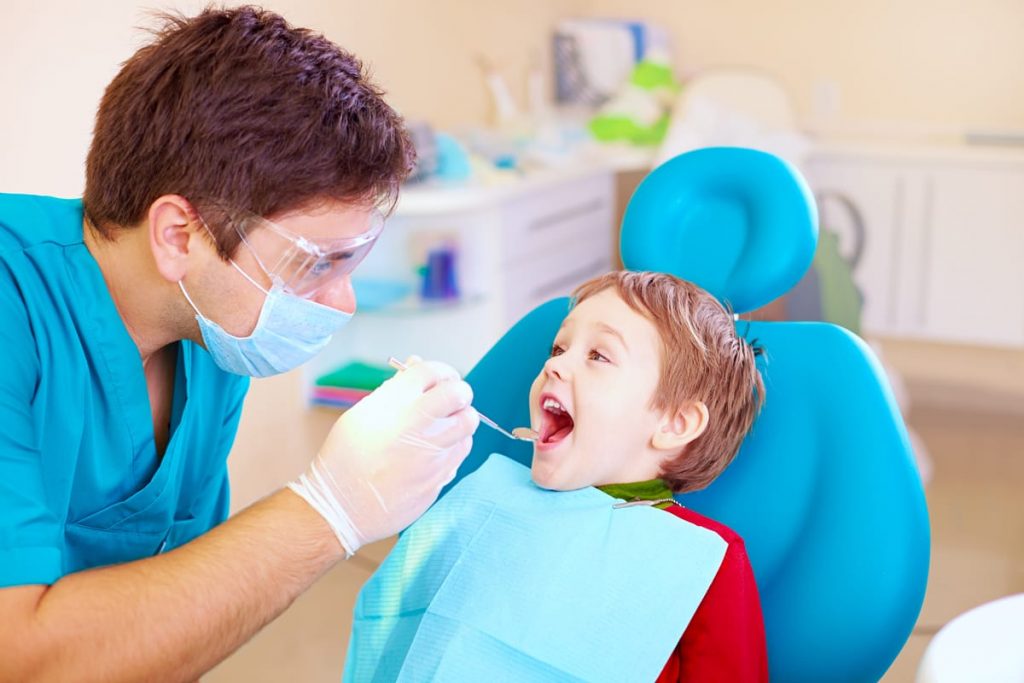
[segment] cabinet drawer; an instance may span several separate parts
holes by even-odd
[[[595,238],[591,230],[577,231],[574,239],[558,247],[533,255],[508,269],[504,281],[504,316],[507,324],[511,325],[535,307],[551,299],[570,294],[575,287],[587,280],[611,269],[610,236],[606,230],[603,238]]]
[[[551,188],[531,194],[504,209],[502,236],[502,261],[508,265],[527,255],[535,255],[565,244],[582,231],[589,230],[593,234],[601,232],[602,241],[610,241],[613,192],[611,175],[605,173],[561,183]]]
[[[919,315],[921,336],[960,343],[1024,347],[1024,306],[1019,295],[1024,291],[1024,189],[1024,170],[957,167],[936,167],[926,180],[926,230],[922,246],[926,259],[921,273]]]

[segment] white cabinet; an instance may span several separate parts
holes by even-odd
[[[611,270],[614,201],[613,176],[607,172],[596,176],[579,178],[534,191],[522,199],[506,202],[501,211],[502,252],[500,258],[503,281],[498,289],[502,298],[500,303],[506,328],[542,302],[567,294],[577,285],[596,275]]]
[[[920,307],[922,327],[931,337],[969,342],[1014,344],[1024,346],[1024,170],[1001,170],[945,167],[930,173],[926,185],[929,230],[926,236],[922,287],[926,293]]]
[[[305,370],[307,386],[319,375],[352,359],[381,364],[391,355],[401,358],[414,354],[447,362],[466,373],[520,317],[547,300],[566,295],[581,282],[611,269],[613,253],[614,174],[611,170],[596,168],[540,174],[493,188],[411,188],[405,191],[376,246],[356,272],[356,292],[360,292],[360,280],[406,282],[412,293],[403,300],[372,310],[361,309],[323,352]],[[453,302],[424,303],[415,295],[420,283],[415,268],[422,260],[425,247],[445,240],[457,245],[457,276],[461,297]]]
[[[1005,346],[1024,346],[1024,198],[1024,155],[973,150],[823,148],[813,154],[805,169],[815,193],[837,193],[849,199],[862,216],[866,230],[863,255],[853,276],[864,295],[863,328],[867,334]],[[822,227],[844,233],[845,216],[826,200]]]

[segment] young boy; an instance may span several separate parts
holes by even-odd
[[[551,356],[530,388],[531,424],[538,433],[531,476],[541,488],[570,491],[591,485],[623,500],[650,500],[676,516],[717,533],[729,545],[719,571],[658,681],[767,681],[765,637],[757,589],[742,539],[728,528],[673,502],[671,493],[699,490],[711,483],[732,460],[754,420],[764,396],[763,383],[755,365],[753,348],[736,334],[732,317],[715,298],[695,285],[666,274],[618,271],[593,279],[576,289],[573,308],[554,339]]]
[[[640,657],[659,657],[630,672],[638,680],[660,672],[657,681],[766,681],[768,676],[764,631],[757,589],[742,540],[731,530],[675,503],[671,494],[704,488],[727,467],[752,424],[765,394],[752,346],[737,336],[732,316],[711,295],[692,284],[666,274],[622,271],[606,274],[581,285],[529,394],[531,425],[537,434],[529,482],[524,467],[522,479],[491,479],[491,497],[474,498],[499,463],[490,461],[465,479],[409,530],[361,593],[349,653],[346,680],[393,679],[401,661],[412,661],[412,679],[465,680],[499,671],[508,680],[564,680],[566,668],[510,670],[524,656],[551,666],[558,653],[537,659],[538,641],[526,642],[534,631],[545,630],[566,647],[582,649],[589,636],[572,628],[601,629],[603,651],[613,648],[612,662],[635,666]],[[607,509],[626,505],[661,507],[688,524],[673,523],[647,508],[637,509],[639,524],[622,533],[629,520]],[[633,538],[661,525],[688,535],[681,550],[673,535]],[[636,635],[656,633],[660,645],[642,655]],[[699,557],[707,537],[719,552],[710,565]],[[662,616],[687,610],[692,617],[666,624]],[[597,508],[586,508],[582,527],[574,513],[597,496]],[[605,668],[582,679],[614,679]],[[575,583],[588,581],[597,588],[576,592]],[[486,582],[490,572],[501,576],[501,585]],[[622,500],[610,507],[607,495]]]

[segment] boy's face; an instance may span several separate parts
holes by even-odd
[[[530,389],[531,426],[540,434],[533,453],[532,478],[540,487],[556,490],[571,490],[593,485],[642,481],[657,478],[664,455],[652,447],[652,438],[661,420],[661,414],[649,407],[659,380],[662,343],[654,324],[623,302],[614,288],[609,288],[581,302],[569,313],[555,339],[551,355]]]

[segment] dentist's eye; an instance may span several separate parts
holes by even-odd
[[[549,356],[552,357],[558,356],[564,354],[564,350],[559,344],[553,344],[550,350]]]
[[[309,270],[309,274],[313,276],[320,276],[325,274],[331,270],[333,266],[333,260],[327,260],[325,261],[320,261],[314,264]]]
[[[601,362],[610,362],[609,359],[604,356],[596,350],[591,350],[589,357],[593,360]]]
[[[327,257],[316,262],[310,269],[310,273],[315,276],[323,275],[331,271],[336,264],[349,260],[354,256],[354,252],[339,252],[331,254]]]

